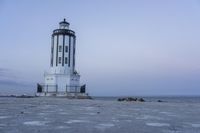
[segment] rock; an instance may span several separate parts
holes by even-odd
[[[144,102],[146,101],[142,98],[138,98],[128,97],[126,98],[118,98],[118,101],[129,101],[127,102],[131,101],[135,101]]]
[[[140,102],[144,102],[146,101],[142,98],[139,98],[138,101]]]
[[[122,98],[118,98],[118,101],[123,101],[123,99]]]
[[[134,98],[131,97],[127,98],[127,101],[137,101],[137,98]]]
[[[16,96],[16,98],[34,98],[34,96],[31,96],[23,94],[24,95]]]

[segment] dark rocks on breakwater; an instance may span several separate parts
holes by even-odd
[[[162,100],[158,100],[157,102],[164,102]]]
[[[33,96],[24,94],[22,95],[0,95],[0,97],[5,97],[18,98],[33,98],[37,96]]]
[[[140,102],[144,102],[146,101],[142,98],[137,98],[131,97],[128,97],[124,98],[118,98],[118,101],[134,101],[137,102],[135,101]]]
[[[159,102],[166,102],[168,101],[158,100],[156,101]]]
[[[15,97],[18,98],[34,98],[36,96],[32,96],[24,94],[23,95],[17,96]]]

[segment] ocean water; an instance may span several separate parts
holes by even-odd
[[[96,97],[92,100],[84,100],[60,98],[13,98],[5,97],[0,99],[0,133],[49,133],[200,133],[200,97],[143,97],[147,102],[118,102],[116,97]],[[165,102],[156,102],[160,100]]]

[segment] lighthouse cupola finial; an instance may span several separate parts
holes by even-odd
[[[69,29],[69,25],[71,25],[66,21],[65,17],[64,20],[59,23],[60,30],[61,29]]]

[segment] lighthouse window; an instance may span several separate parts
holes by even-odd
[[[59,46],[59,52],[62,52],[62,46]]]
[[[67,35],[65,35],[65,45],[68,45],[69,43],[69,36]]]
[[[65,51],[67,54],[68,50],[68,46],[65,46]]]
[[[65,57],[65,64],[67,64],[67,57]]]
[[[61,57],[59,57],[59,64],[61,64]]]

